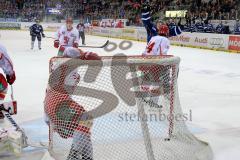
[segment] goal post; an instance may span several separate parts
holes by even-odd
[[[212,151],[208,143],[200,141],[189,130],[186,125],[187,116],[182,112],[179,100],[177,85],[180,57],[167,56],[163,57],[151,56],[144,57],[136,56],[127,57],[122,55],[110,57],[102,57],[102,60],[85,60],[55,57],[50,60],[50,75],[44,105],[45,113],[49,119],[49,152],[52,157],[57,160],[131,160],[133,159],[144,160],[213,160]]]

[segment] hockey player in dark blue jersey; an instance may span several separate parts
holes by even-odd
[[[210,24],[205,24],[204,29],[205,32],[208,33],[214,33],[214,28],[213,24],[208,23]]]
[[[234,26],[234,34],[240,35],[240,23],[238,18],[236,21],[236,24]]]
[[[142,15],[142,21],[147,32],[147,42],[149,42],[151,38],[151,37],[155,36],[159,34],[158,29],[161,25],[159,22],[156,26],[154,23],[153,23],[150,15],[150,11],[151,9],[148,3],[144,3],[142,6],[142,11],[141,9]],[[168,36],[170,37],[180,35],[182,32],[179,26],[175,25],[171,25],[167,27],[169,27],[169,34]]]
[[[37,36],[38,42],[38,47],[41,51],[41,41],[42,37],[44,38],[45,36],[43,32],[43,28],[41,24],[40,26],[40,21],[38,20],[37,19],[35,24],[34,24],[29,28],[31,37],[31,49],[35,48],[34,47],[34,43]]]
[[[223,34],[224,30],[224,26],[222,21],[221,20],[220,24],[218,24],[216,28],[216,32],[220,34]]]

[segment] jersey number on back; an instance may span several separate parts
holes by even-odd
[[[150,42],[147,47],[147,53],[151,53],[151,51],[152,51],[155,44],[155,42]]]

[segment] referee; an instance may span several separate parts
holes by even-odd
[[[85,42],[85,32],[84,31],[85,27],[83,23],[81,23],[81,20],[80,22],[77,26],[77,30],[79,31],[79,39],[81,36],[82,41],[82,45],[86,45]]]

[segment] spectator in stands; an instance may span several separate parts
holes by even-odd
[[[220,23],[216,28],[216,32],[220,34],[223,34],[224,29],[223,22],[221,20]]]
[[[234,34],[240,35],[240,24],[239,19],[237,19],[235,24],[234,27]]]
[[[84,17],[84,20],[88,19],[91,20],[114,19],[129,19],[128,25],[142,26],[141,21],[139,20],[141,1],[139,0],[126,0],[122,1],[110,0],[105,0],[101,1],[97,0],[87,0],[89,1],[81,0],[0,0],[0,18],[4,19],[9,18],[15,18],[13,19],[21,18],[22,21],[32,21],[36,18],[42,19],[45,15],[45,9],[48,7],[61,9],[63,15],[58,15],[57,18],[59,21],[66,16],[72,16],[76,18],[80,17]],[[238,19],[235,17],[240,16],[240,9],[238,6],[240,5],[240,1],[228,0],[162,0],[155,0],[150,2],[153,14],[153,19],[164,19],[164,12],[167,10],[189,10],[185,16],[186,24],[184,28],[193,31],[208,32],[212,32],[212,26],[208,22],[208,20],[217,19],[221,20],[230,19]],[[101,23],[103,27],[112,26],[110,27],[119,26],[116,22],[111,22],[105,23]],[[225,27],[220,26],[217,28],[220,32],[224,31],[220,29]],[[234,27],[235,32],[236,27]]]
[[[223,28],[223,34],[230,34],[231,33],[230,30],[229,26],[227,21],[226,20]]]

